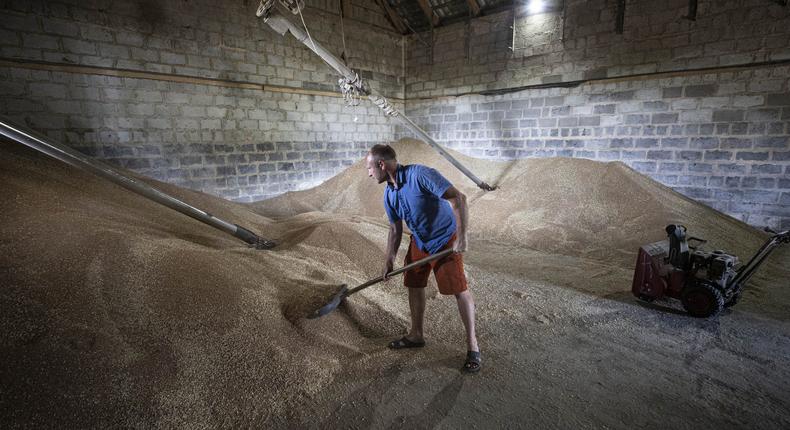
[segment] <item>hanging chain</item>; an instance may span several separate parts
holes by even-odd
[[[368,93],[366,86],[357,73],[355,71],[353,79],[349,79],[345,77],[342,77],[337,81],[344,99],[345,104],[350,107],[358,106],[360,98]]]

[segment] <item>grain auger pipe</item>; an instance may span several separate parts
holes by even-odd
[[[368,87],[358,74],[349,68],[335,56],[309,36],[305,31],[295,25],[277,10],[275,0],[261,0],[256,15],[261,18],[276,32],[282,36],[289,32],[300,42],[314,52],[330,66],[342,75],[339,83],[345,99],[348,103],[361,96],[365,96],[377,106],[388,116],[397,120],[416,134],[431,146],[448,161],[468,177],[480,188],[486,191],[492,191],[496,188],[489,185],[481,180],[447,152],[439,145],[423,130],[398,110],[384,97]],[[300,13],[304,7],[303,0],[279,0],[280,3],[294,14]]]
[[[238,225],[227,222],[177,199],[144,183],[122,174],[115,169],[106,164],[93,159],[75,150],[32,131],[15,124],[5,118],[0,117],[0,135],[22,144],[75,167],[88,171],[140,195],[195,219],[237,237],[257,249],[270,249],[277,245],[273,241],[262,238],[249,230]]]

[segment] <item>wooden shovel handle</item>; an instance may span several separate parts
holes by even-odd
[[[451,248],[438,253],[411,263],[398,269],[396,269],[388,273],[386,277],[390,277],[404,272],[442,258],[451,254],[454,252]],[[376,284],[385,280],[384,274],[382,276],[372,279],[348,291],[345,295],[346,297],[372,285]]]

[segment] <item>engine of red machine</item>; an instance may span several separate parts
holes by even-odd
[[[665,228],[668,239],[642,246],[639,250],[632,288],[633,294],[642,300],[650,302],[665,297],[680,299],[684,307],[689,314],[696,317],[710,317],[716,315],[724,308],[734,305],[740,298],[743,286],[777,245],[790,242],[790,231],[776,234],[767,241],[746,265],[740,266],[738,257],[720,250],[706,251],[700,248],[707,241],[693,237],[687,237],[685,225],[670,225]]]

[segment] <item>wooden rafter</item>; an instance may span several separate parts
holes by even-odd
[[[389,4],[387,0],[375,0],[384,11],[388,18],[391,23],[400,34],[407,34],[408,32],[403,20],[400,16]]]
[[[697,14],[698,2],[697,0],[689,0],[688,13],[684,18],[689,19],[687,20],[695,21],[696,19]]]
[[[351,0],[341,0],[341,1],[340,5],[342,14],[344,18],[353,18],[352,15],[352,7]]]
[[[432,26],[437,27],[440,21],[439,16],[434,12],[432,7],[428,1],[429,0],[418,0],[419,5],[428,19]]]
[[[617,2],[616,23],[615,30],[617,34],[624,34],[624,21],[626,5],[626,0],[618,0]]]
[[[467,0],[468,5],[470,10],[472,14],[472,16],[479,16],[481,10],[477,0]]]

